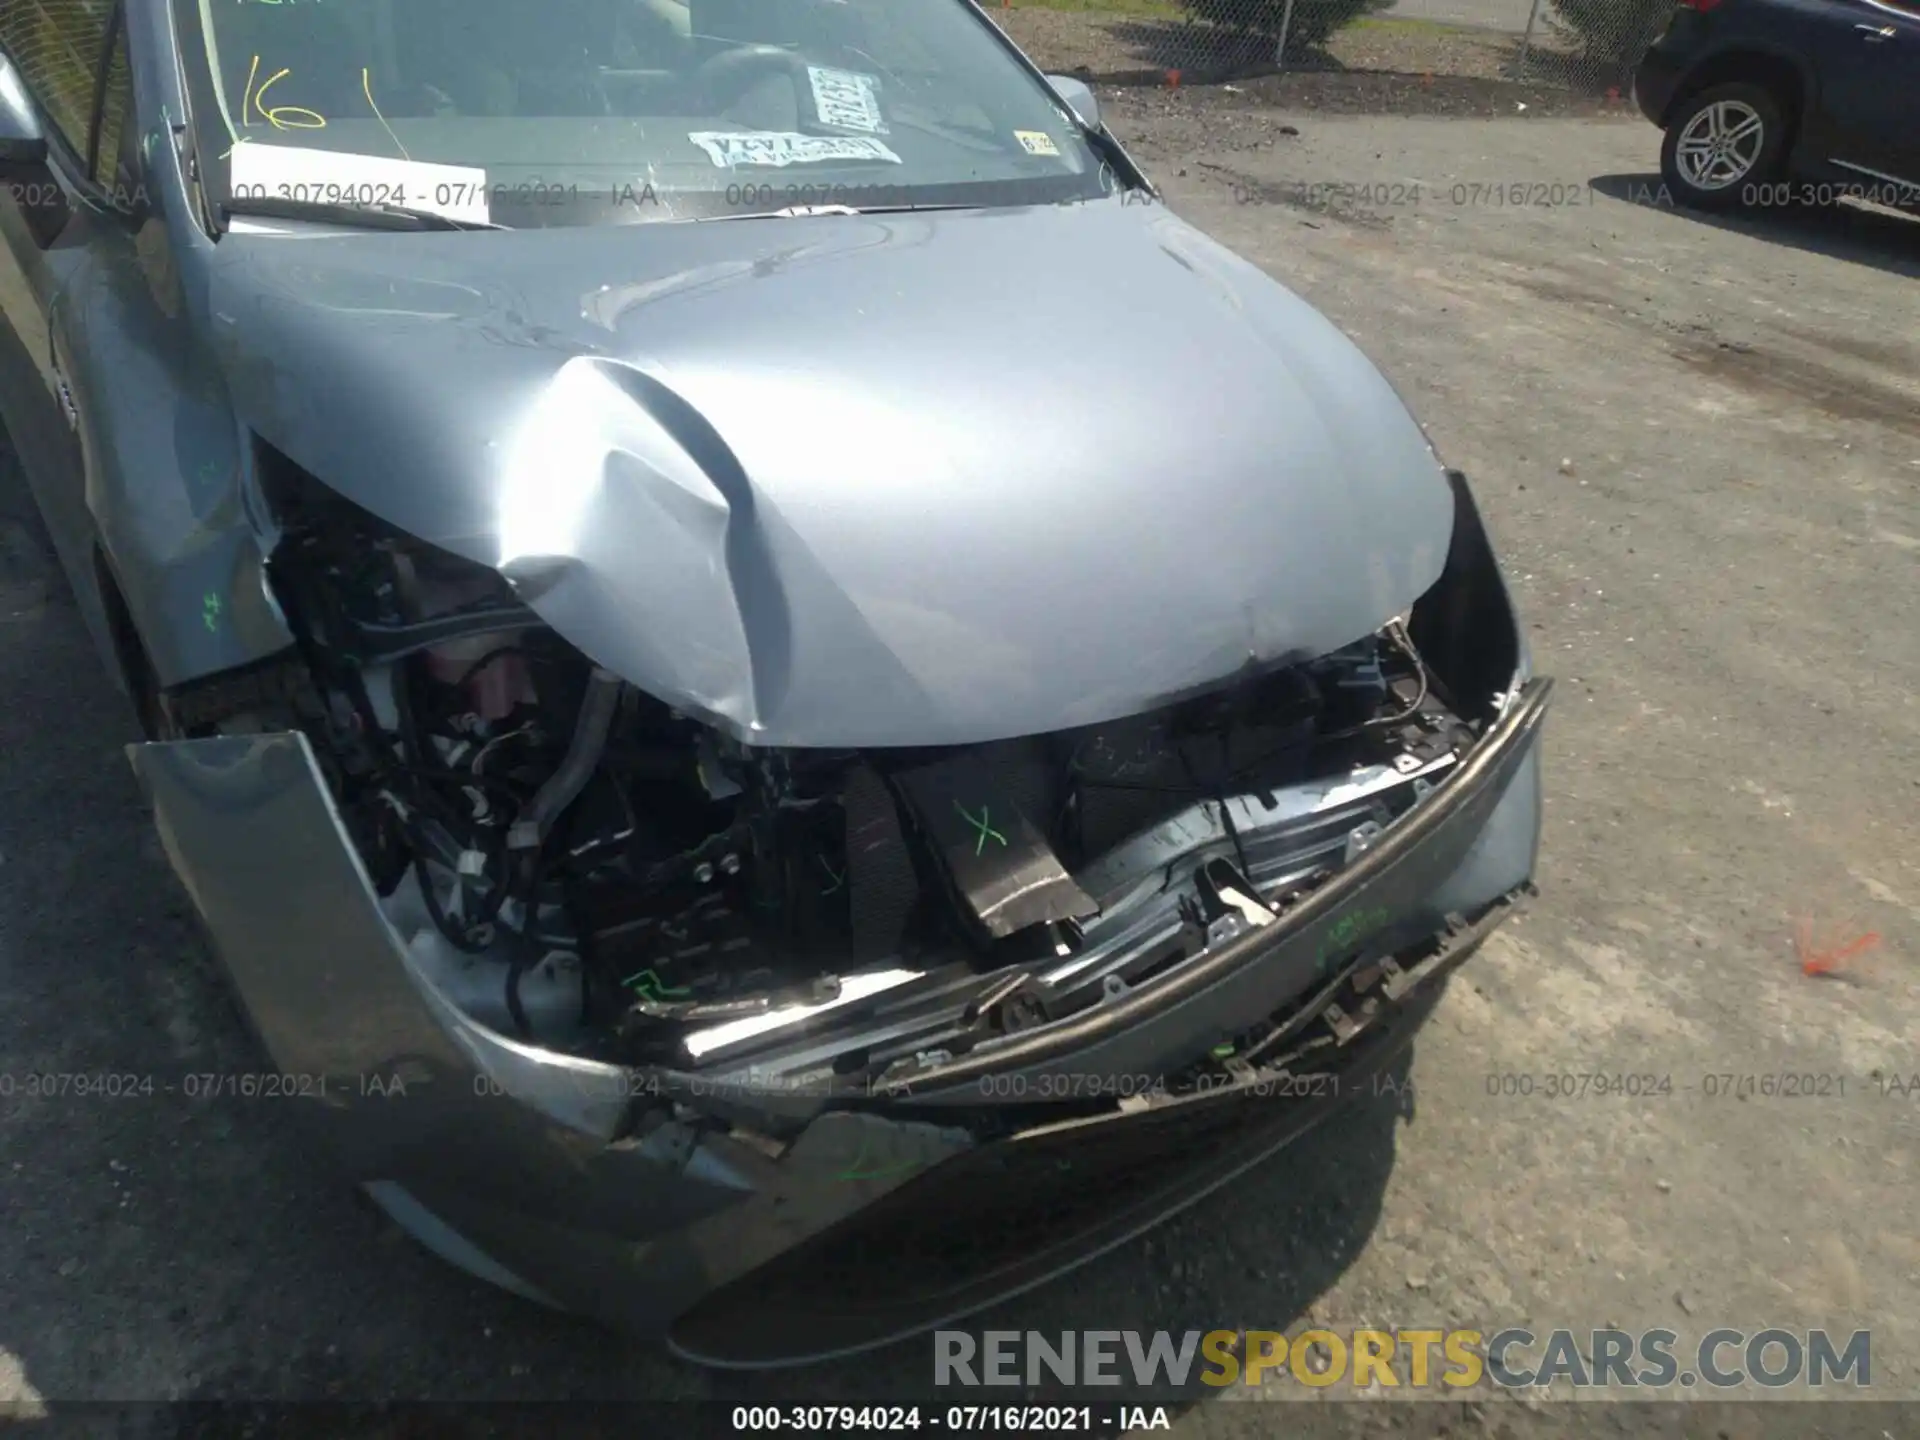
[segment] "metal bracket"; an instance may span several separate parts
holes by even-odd
[[[1348,833],[1344,854],[1344,864],[1351,865],[1373,846],[1384,832],[1384,827],[1376,821],[1369,820],[1361,824]]]
[[[1381,1006],[1376,998],[1367,998],[1358,1008],[1357,1014],[1350,1013],[1337,1004],[1330,1004],[1321,1013],[1321,1017],[1335,1036],[1339,1046],[1344,1047],[1367,1030],[1379,1016]]]
[[[1350,1018],[1342,1007],[1337,1004],[1329,1004],[1321,1013],[1321,1018],[1343,1046],[1358,1034],[1361,1027]]]
[[[1011,976],[969,1004],[963,1013],[963,1024],[972,1029],[995,1024],[1002,1032],[1009,1033],[1043,1023],[1049,1018],[1044,996],[1030,972],[1021,971]]]

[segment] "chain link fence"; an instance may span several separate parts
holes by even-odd
[[[1008,32],[1045,68],[1112,82],[1205,82],[1296,72],[1382,74],[1428,80],[1438,77],[1541,87],[1619,100],[1628,93],[1633,65],[1667,22],[1674,0],[983,0]]]

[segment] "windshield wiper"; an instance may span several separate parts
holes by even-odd
[[[698,217],[691,217],[701,222],[772,218],[787,218],[826,215],[866,215],[934,211],[946,211],[981,208],[978,204],[960,203],[906,203],[857,207],[843,204],[796,205],[768,211],[744,212]]]
[[[464,230],[509,228],[490,221],[462,220],[436,211],[385,202],[363,204],[269,196],[231,196],[222,201],[219,208],[229,215],[251,215],[271,218],[310,219],[357,227],[398,230]]]

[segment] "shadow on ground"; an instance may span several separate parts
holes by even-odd
[[[1613,90],[1624,96],[1630,94],[1636,62],[1600,59],[1574,51],[1563,51],[1536,45],[1528,48],[1523,68],[1520,61],[1519,42],[1514,42],[1513,59],[1515,74],[1533,82],[1542,83],[1576,92],[1597,95]]]
[[[1477,31],[1419,32],[1409,37],[1371,31],[1337,35],[1326,49],[1304,50],[1280,69],[1271,60],[1272,39],[1186,22],[1025,8],[1013,11],[1009,31],[1044,69],[1119,88],[1115,101],[1169,108],[1294,109],[1319,113],[1448,117],[1585,116],[1624,113],[1627,103],[1599,88],[1571,88],[1557,79],[1513,77],[1518,38]]]
[[[1612,198],[1672,215],[1677,221],[1748,236],[1908,277],[1920,276],[1920,218],[1847,204],[1779,206],[1756,211],[1719,213],[1679,207],[1658,173],[1598,175],[1590,183],[1594,189]]]
[[[1047,69],[1107,84],[1206,85],[1271,77],[1345,76],[1362,85],[1372,81],[1429,86],[1464,81],[1530,104],[1529,92],[1559,93],[1589,106],[1603,98],[1624,99],[1631,87],[1631,66],[1524,44],[1521,35],[1496,29],[1392,19],[1342,28],[1324,36],[1297,27],[1290,36],[1284,64],[1275,57],[1277,34],[1198,19],[1046,8],[1022,5],[1008,16],[1009,31]]]
[[[1089,15],[1087,19],[1141,64],[1140,77],[1162,82],[1169,72],[1177,72],[1183,83],[1207,83],[1294,71],[1310,73],[1344,73],[1350,66],[1321,46],[1290,43],[1284,66],[1275,59],[1276,35],[1235,29],[1201,21],[1133,17],[1111,18]],[[1073,73],[1088,73],[1090,66],[1072,66]]]
[[[1070,38],[1051,37],[1054,43],[1037,46],[1036,60],[1048,69],[1107,84],[1163,84],[1175,73],[1185,83],[1207,83],[1275,72],[1274,37],[1226,29],[1203,21],[1102,15],[1097,12],[1046,12],[1052,27],[1080,36],[1098,35],[1098,43],[1077,44]],[[1097,55],[1098,64],[1082,57],[1087,54]]]
[[[1373,1232],[1392,1165],[1397,1122],[1413,1114],[1408,1058],[1389,1072],[1402,1093],[1366,1098],[1338,1112],[1328,1124],[1162,1230],[1096,1262],[1104,1304],[1091,1311],[1085,1281],[1072,1276],[956,1325],[970,1332],[1039,1330],[1057,1342],[1061,1330],[1205,1331],[1218,1329],[1286,1330],[1334,1285]],[[1187,1384],[1147,1390],[1039,1387],[934,1389],[931,1339],[922,1337],[859,1358],[795,1371],[702,1374],[702,1406],[662,1412],[675,1434],[728,1434],[734,1406],[905,1403],[938,1409],[949,1404],[1138,1405],[1175,1414],[1210,1400],[1231,1398],[1239,1387],[1208,1387],[1197,1380],[1207,1365],[1197,1355]],[[543,1404],[453,1403],[422,1409],[404,1403],[366,1404],[351,1379],[327,1387],[330,1394],[356,1397],[318,1406],[259,1403],[230,1377],[193,1398],[225,1402],[146,1412],[149,1423],[130,1427],[137,1440],[219,1440],[268,1434],[329,1440],[345,1433],[369,1440],[414,1440],[418,1437],[545,1437],[552,1434],[557,1412]],[[627,1403],[657,1398],[642,1387],[628,1387],[613,1397],[564,1410],[565,1434],[625,1439],[634,1432],[637,1412]],[[611,1355],[618,1343],[586,1327],[529,1313],[525,1333],[543,1343],[557,1328],[570,1329],[584,1356]],[[574,1392],[553,1386],[547,1399],[575,1398]]]

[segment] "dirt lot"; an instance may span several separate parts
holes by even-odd
[[[1292,46],[1284,73],[1275,73],[1272,38],[1197,23],[1152,0],[1085,0],[1086,8],[1072,8],[1072,0],[1055,0],[1055,4],[1007,6],[986,12],[1048,73],[1070,73],[1104,84],[1192,86],[1196,81],[1232,82],[1233,90],[1208,89],[1212,102],[1309,109],[1319,112],[1442,115],[1588,114],[1622,106],[1632,86],[1629,74],[1567,52],[1558,37],[1544,33],[1523,48],[1524,5],[1518,26],[1498,28],[1389,15],[1367,18],[1334,33],[1321,48]]]
[[[1360,1107],[1239,1186],[1081,1275],[979,1320],[980,1328],[1420,1325],[1623,1327],[1871,1327],[1876,1393],[1920,1396],[1920,1094],[1886,1094],[1888,1079],[1920,1074],[1920,586],[1920,224],[1862,213],[1712,224],[1657,203],[1652,129],[1630,121],[1387,119],[1275,112],[1190,92],[1111,99],[1117,125],[1185,214],[1295,287],[1359,338],[1475,484],[1531,626],[1537,666],[1562,680],[1550,741],[1542,899],[1463,973],[1415,1051],[1410,1097]],[[0,1104],[0,1398],[867,1398],[925,1392],[928,1344],[786,1377],[712,1377],[478,1287],[416,1251],[327,1178],[272,1104],[172,1098]],[[251,1055],[161,862],[119,747],[131,734],[7,482],[0,498],[0,1070],[169,1072],[247,1068]],[[1682,1420],[1493,1400],[1390,1409],[1406,1434],[1905,1434],[1913,1423],[1860,1409],[1767,1406]],[[1273,1413],[1210,1395],[1176,1416],[1186,1436],[1270,1434]],[[1669,1094],[1545,1099],[1546,1075],[1666,1077]],[[1289,1434],[1384,1430],[1379,1410],[1346,1404],[1289,1412]],[[1836,978],[1803,974],[1796,927],[1819,949],[1876,932]],[[1811,1098],[1760,1092],[1759,1076],[1833,1077]]]

